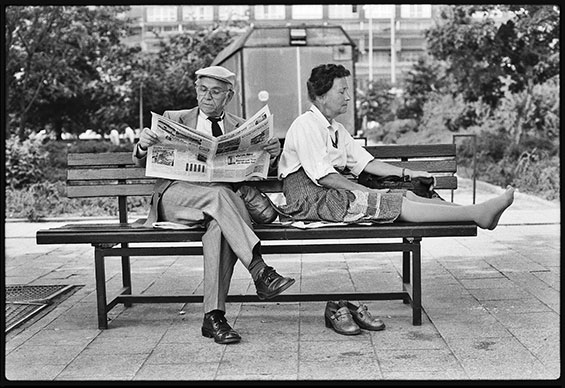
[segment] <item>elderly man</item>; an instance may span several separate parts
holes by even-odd
[[[295,280],[278,274],[273,268],[267,265],[262,258],[260,241],[252,229],[251,219],[243,201],[230,183],[191,182],[163,179],[158,179],[155,186],[149,215],[145,225],[150,226],[155,221],[168,221],[190,225],[202,225],[207,229],[202,239],[204,259],[204,316],[201,335],[214,339],[216,343],[227,344],[239,342],[242,338],[227,322],[225,315],[227,297],[235,263],[239,259],[248,270],[253,278],[257,293],[260,299],[269,299],[275,297],[294,284]],[[224,111],[234,94],[235,74],[221,66],[212,66],[196,71],[196,87],[198,106],[191,109],[174,111],[165,111],[163,116],[186,125],[199,131],[217,136],[232,131],[245,121],[241,118]],[[148,147],[158,143],[160,139],[150,128],[144,128],[133,152],[133,158],[136,165],[145,166]],[[280,144],[277,138],[271,138],[264,149],[270,154],[272,167],[276,167],[275,162],[280,153]]]

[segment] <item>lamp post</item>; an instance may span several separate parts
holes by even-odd
[[[397,7],[393,6],[392,11],[390,23],[390,42],[391,64],[391,84],[394,85],[396,84],[396,60],[395,37],[395,16],[396,8]]]
[[[141,81],[140,85],[139,94],[140,92],[139,105],[139,124],[140,132],[143,128],[143,84]]]
[[[372,83],[373,79],[373,35],[372,20],[372,16],[370,13],[369,20],[369,71],[369,82]]]
[[[369,37],[368,60],[368,73],[369,87],[371,86],[373,79],[373,19],[373,15],[374,5],[364,5],[364,9],[365,13],[368,17],[369,27]]]

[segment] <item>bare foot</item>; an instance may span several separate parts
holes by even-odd
[[[507,186],[506,191],[501,195],[485,202],[479,205],[481,207],[475,221],[480,228],[492,230],[498,225],[498,222],[502,214],[513,202],[515,189],[511,186]]]

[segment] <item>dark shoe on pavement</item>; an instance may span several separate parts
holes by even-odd
[[[257,294],[260,300],[270,299],[280,294],[295,283],[295,279],[284,277],[279,274],[271,266],[265,266],[259,273],[258,279],[254,282],[256,287]]]
[[[209,338],[214,338],[215,343],[224,344],[238,343],[241,339],[240,335],[234,330],[231,327],[227,322],[224,311],[219,310],[214,310],[205,314],[202,327],[202,335]]]
[[[361,333],[360,327],[355,323],[351,314],[347,307],[342,307],[336,302],[328,301],[325,310],[325,321],[326,327],[331,328],[339,334],[348,335],[356,335]]]
[[[371,313],[368,310],[367,306],[363,304],[357,306],[350,302],[341,299],[338,303],[340,307],[346,307],[350,312],[356,324],[363,329],[374,331],[379,331],[384,329],[385,325],[383,321],[377,318],[372,317]]]

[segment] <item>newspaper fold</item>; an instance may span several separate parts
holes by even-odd
[[[152,112],[152,123],[151,128],[159,137],[162,141],[148,148],[146,171],[147,176],[198,182],[240,182],[253,178],[266,179],[268,174],[270,157],[269,153],[262,148],[274,134],[273,119],[267,104],[257,112],[257,113],[234,130],[218,137],[206,134]]]

